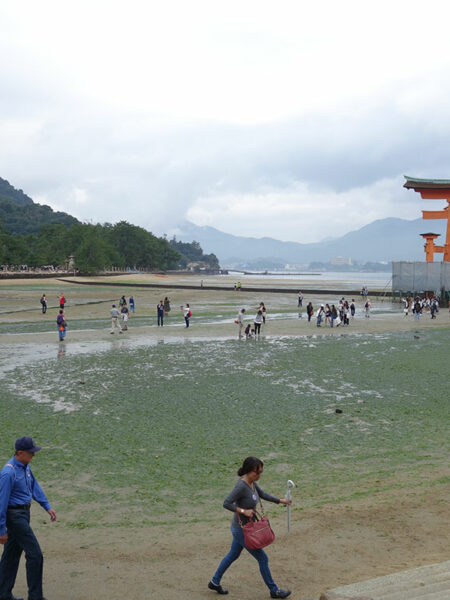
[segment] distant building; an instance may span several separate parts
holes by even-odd
[[[352,258],[348,257],[337,256],[337,257],[331,259],[330,262],[332,265],[339,266],[348,266],[352,265]]]

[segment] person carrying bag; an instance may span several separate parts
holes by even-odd
[[[275,539],[275,535],[271,527],[268,517],[265,516],[263,506],[261,500],[260,501],[261,512],[254,510],[254,519],[248,520],[246,524],[242,525],[241,519],[238,513],[239,521],[243,531],[245,546],[248,550],[261,549],[271,544]]]
[[[238,559],[244,547],[258,562],[260,571],[264,581],[269,589],[271,598],[286,598],[291,594],[290,590],[280,589],[275,583],[270,572],[267,555],[262,548],[270,544],[274,540],[274,535],[267,518],[262,514],[259,520],[255,509],[259,501],[262,509],[261,497],[267,501],[279,504],[290,505],[292,500],[280,499],[264,492],[256,483],[260,478],[263,471],[263,462],[255,457],[247,457],[238,471],[240,478],[233,489],[223,503],[224,508],[234,513],[231,528],[233,539],[230,550],[222,560],[208,585],[210,589],[222,595],[229,592],[220,585],[222,576],[234,561]]]

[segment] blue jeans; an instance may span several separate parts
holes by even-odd
[[[0,598],[10,598],[15,582],[22,552],[25,552],[28,590],[28,599],[33,600],[40,600],[43,596],[42,587],[43,565],[43,556],[37,539],[30,526],[30,509],[8,509],[6,517],[6,522],[8,537],[0,562]]]
[[[58,330],[59,335],[59,339],[60,341],[64,339],[66,335],[66,331],[65,329],[63,330]]]
[[[244,540],[244,536],[241,527],[236,527],[232,526],[231,529],[233,539],[230,550],[221,562],[211,581],[216,585],[219,585],[223,575],[233,562],[238,559],[242,551],[245,547]],[[279,588],[274,582],[268,564],[268,557],[263,549],[253,550],[245,549],[258,561],[260,572],[265,583],[271,592],[275,591]]]

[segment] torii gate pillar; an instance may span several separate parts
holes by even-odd
[[[444,253],[444,246],[436,246],[434,240],[440,236],[440,234],[430,233],[419,234],[425,239],[425,245],[424,245],[426,256],[426,262],[434,262],[434,253]]]
[[[443,252],[443,260],[450,263],[450,180],[420,179],[405,176],[406,181],[404,187],[408,189],[412,189],[421,194],[422,199],[443,199],[447,201],[447,206],[441,210],[433,211],[422,211],[422,215],[424,219],[447,219],[446,236],[445,242],[443,246],[434,246],[434,238],[426,239],[426,234],[422,234],[426,240],[425,249],[428,262],[432,262],[433,258],[430,261],[428,257],[434,255],[435,252]],[[433,253],[431,253],[431,247],[429,241],[434,248]],[[427,253],[427,243],[429,250]]]

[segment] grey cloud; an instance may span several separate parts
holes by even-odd
[[[38,132],[30,135],[29,146],[22,149],[19,164],[16,156],[9,156],[7,149],[0,151],[4,171],[0,174],[31,195],[44,196],[51,203],[82,218],[97,221],[114,221],[124,218],[160,232],[167,230],[183,217],[199,196],[211,196],[212,203],[216,193],[250,193],[265,189],[282,189],[297,181],[307,184],[312,189],[328,189],[339,192],[369,185],[381,179],[399,176],[403,173],[421,176],[448,176],[449,153],[447,125],[438,134],[427,125],[427,113],[410,118],[388,101],[347,116],[336,114],[318,114],[267,124],[244,126],[213,122],[170,123],[159,121],[156,116],[122,113],[109,106],[88,107],[71,99],[61,111],[59,101],[45,103],[42,97],[35,105],[27,104],[27,115],[40,121]],[[3,116],[16,116],[15,97],[25,92],[20,86],[9,105],[4,97],[2,101]],[[71,205],[71,194],[75,188],[85,190],[89,198],[89,204]],[[398,199],[402,202],[410,201],[412,195],[399,188]]]

